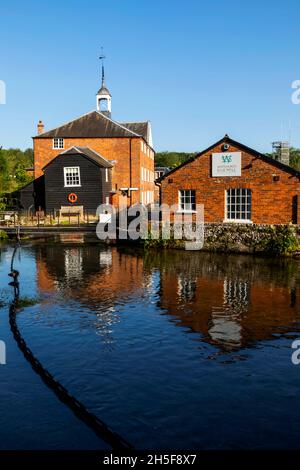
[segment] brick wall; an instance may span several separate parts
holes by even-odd
[[[162,202],[169,205],[178,204],[178,190],[183,189],[194,189],[196,193],[196,204],[204,204],[204,212],[205,222],[223,222],[225,215],[225,190],[232,188],[247,188],[252,190],[252,222],[262,224],[282,224],[294,222],[300,223],[300,183],[298,177],[260,159],[255,154],[245,150],[237,145],[230,145],[230,152],[242,151],[242,177],[211,177],[211,153],[216,152],[222,152],[222,142],[193,161],[180,168],[162,180]],[[278,181],[273,180],[275,175],[279,177]],[[294,204],[298,197],[298,205]]]
[[[134,187],[141,188],[141,165],[150,169],[154,172],[154,160],[143,153],[142,146],[143,139],[139,138],[68,138],[64,139],[64,149],[53,149],[53,142],[52,138],[34,138],[34,172],[35,178],[43,174],[42,168],[50,161],[65,150],[73,146],[78,146],[89,147],[97,152],[110,161],[115,160],[116,163],[112,171],[112,189],[118,191],[118,195],[114,199],[114,204],[118,204],[119,199],[123,199],[118,190],[123,187]],[[130,199],[128,198],[128,205],[140,201],[140,191],[132,192]],[[154,190],[154,183],[148,183],[146,188]],[[130,176],[130,166],[131,168],[131,179]]]

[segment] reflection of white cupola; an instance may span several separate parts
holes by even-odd
[[[105,57],[102,52],[102,55],[99,57],[102,61],[102,82],[101,87],[98,92],[96,96],[96,101],[97,111],[98,111],[104,114],[109,117],[111,117],[111,95],[105,83],[104,65],[104,61],[103,63]]]

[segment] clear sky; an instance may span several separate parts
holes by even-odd
[[[191,152],[203,149],[227,133],[233,138],[261,151],[270,151],[273,140],[291,137],[292,146],[300,146],[300,105],[293,105],[291,99],[291,82],[300,78],[300,0],[254,0],[250,1],[224,0],[146,0],[43,0],[10,1],[0,3],[0,79],[6,82],[6,105],[0,105],[0,146],[25,148],[32,145],[31,136],[35,134],[37,121],[42,118],[48,130],[95,108],[95,95],[100,84],[100,45],[104,46],[107,57],[106,64],[107,84],[112,94],[112,117],[117,120],[151,120],[155,150],[174,150]]]

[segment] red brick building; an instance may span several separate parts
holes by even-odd
[[[178,211],[185,212],[193,212],[197,204],[204,204],[204,222],[209,223],[238,222],[264,224],[275,224],[300,223],[300,173],[294,169],[229,138],[226,134],[222,139],[163,176],[159,181],[161,185],[161,202],[170,205],[178,204]]]
[[[111,166],[109,198],[107,196],[107,192],[102,194],[100,184],[98,192],[98,204],[112,202],[115,206],[120,203],[130,205],[136,203],[150,204],[154,199],[154,153],[152,139],[151,125],[149,121],[141,122],[117,122],[111,118],[111,95],[105,84],[104,75],[104,70],[102,67],[102,84],[96,96],[96,109],[71,121],[50,130],[45,130],[43,122],[39,121],[37,131],[37,135],[33,137],[34,155],[34,173],[35,181],[21,191],[21,200],[25,209],[42,206],[44,200],[47,204],[47,199],[41,193],[41,189],[45,184],[44,169],[59,156],[65,159],[65,164],[61,171],[62,175],[57,175],[57,180],[62,182],[62,188],[57,192],[64,195],[58,204],[58,211],[62,207],[70,205],[70,201],[65,197],[65,193],[76,193],[77,201],[72,204],[82,206],[77,190],[80,185],[82,196],[87,188],[85,202],[88,198],[89,187],[85,188],[83,182],[90,180],[81,174],[84,170],[84,165],[75,165],[73,160],[71,167],[68,162],[70,149],[87,149],[83,152],[77,152],[78,162],[92,154],[98,159],[107,162],[107,166]],[[63,178],[63,174],[70,174],[72,178]],[[48,210],[45,203],[44,209]],[[73,180],[77,183],[72,185]]]

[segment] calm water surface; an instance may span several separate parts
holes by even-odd
[[[76,243],[24,245],[15,265],[20,270],[21,296],[38,299],[36,305],[24,308],[18,315],[18,325],[28,345],[43,364],[68,390],[111,427],[138,448],[203,449],[275,448],[300,448],[300,367],[291,363],[291,342],[300,336],[300,262],[295,260],[279,261],[240,256],[225,256],[188,252],[148,253]],[[0,245],[0,339],[7,343],[7,364],[0,367],[0,449],[102,449],[108,447],[100,440],[63,405],[34,372],[18,348],[11,334],[8,321],[8,304],[12,297],[8,276],[12,246]]]

